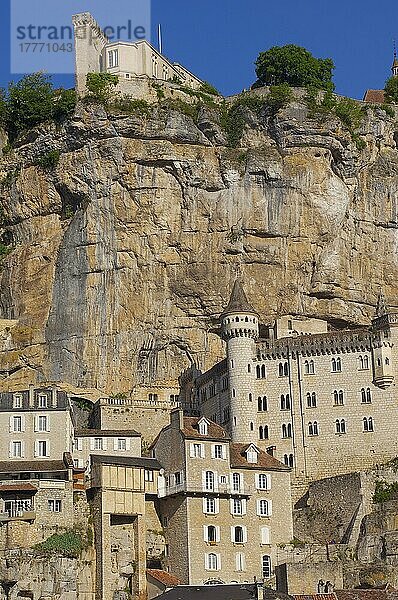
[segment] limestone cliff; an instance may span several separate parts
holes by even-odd
[[[217,332],[218,316],[226,302],[237,270],[243,275],[248,295],[265,322],[283,313],[323,316],[334,326],[368,323],[381,286],[392,305],[398,289],[397,228],[398,157],[395,121],[380,109],[368,110],[359,133],[366,144],[360,152],[337,117],[321,122],[309,118],[305,104],[299,98],[275,115],[242,109],[245,126],[239,149],[227,148],[224,133],[211,109],[202,109],[196,121],[179,111],[154,108],[150,115],[107,115],[102,107],[79,105],[73,118],[60,127],[42,127],[26,135],[17,148],[0,159],[3,240],[14,248],[3,260],[1,277],[0,370],[4,385],[35,380],[64,381],[75,387],[95,388],[104,393],[129,391],[135,384],[151,380],[175,382],[181,370],[193,363],[204,369],[224,354]],[[40,158],[53,150],[60,150],[60,159],[54,170],[39,167]]]

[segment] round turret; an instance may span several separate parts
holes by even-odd
[[[229,303],[221,316],[222,333],[223,337],[227,342],[230,338],[245,337],[250,338],[254,340],[258,339],[259,333],[258,318],[258,314],[249,303],[240,281],[237,279],[234,285]]]

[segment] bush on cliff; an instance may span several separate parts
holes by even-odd
[[[388,103],[392,103],[397,104],[398,102],[398,77],[394,76],[391,76],[386,82],[384,90],[385,92],[385,101]]]
[[[86,85],[88,92],[85,100],[98,102],[105,105],[109,103],[112,95],[112,91],[117,85],[119,81],[117,75],[103,72],[97,73],[92,72],[87,74],[86,81]]]
[[[82,552],[90,546],[92,542],[89,534],[85,535],[80,531],[76,529],[71,529],[59,534],[54,534],[41,543],[35,545],[33,548],[37,555],[46,556],[51,556],[55,554],[70,558],[78,558]]]

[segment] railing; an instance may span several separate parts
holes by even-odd
[[[226,495],[247,496],[251,495],[256,490],[251,486],[244,485],[236,486],[228,484],[220,484],[217,486],[208,487],[199,485],[187,484],[187,482],[183,482],[173,486],[168,486],[164,489],[159,491],[159,496],[162,497],[179,494],[180,493],[200,493],[206,495],[212,494],[221,495]]]
[[[12,502],[7,502],[2,513],[0,513],[0,521],[17,520],[34,520],[36,515],[33,509],[33,503],[26,501],[14,501]]]

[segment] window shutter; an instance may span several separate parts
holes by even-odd
[[[243,526],[243,543],[247,543],[247,527],[245,526]]]
[[[102,444],[103,450],[107,450],[107,438],[105,437],[104,436]]]
[[[217,570],[221,570],[221,556],[218,552],[216,555],[217,559]]]
[[[205,448],[203,443],[201,443],[200,446],[200,457],[203,458],[205,457]]]
[[[222,458],[225,460],[227,457],[227,450],[226,445],[222,445]]]
[[[217,491],[219,490],[219,480],[218,473],[216,472],[214,472],[214,490]]]
[[[21,417],[21,424],[22,432],[25,432],[25,417],[23,414]]]
[[[46,440],[46,457],[50,457],[50,441],[48,440]]]
[[[204,541],[207,542],[208,540],[208,526],[204,525],[203,528]]]
[[[261,543],[264,544],[269,544],[270,542],[270,535],[269,528],[267,527],[262,527],[261,530]]]
[[[259,475],[257,472],[255,475],[255,481],[256,489],[259,489],[259,479],[260,481]]]
[[[82,438],[77,438],[75,439],[76,445],[76,449],[79,451],[83,450],[82,449]]]
[[[242,515],[246,515],[247,510],[246,509],[246,501],[247,503],[246,499],[242,499]]]
[[[202,471],[202,489],[205,490],[206,490],[206,472],[204,471]]]
[[[49,432],[50,432],[50,418],[49,414],[46,418],[46,431]]]
[[[95,442],[94,438],[90,438],[90,450],[94,450],[95,446]]]
[[[126,438],[126,450],[129,451],[130,451],[131,445],[131,443],[130,438]]]
[[[206,509],[207,505],[206,502],[206,498],[203,498],[202,502],[203,508],[203,513],[206,514]]]
[[[220,526],[216,526],[216,542],[220,543]]]
[[[230,499],[230,513],[233,514],[234,514],[234,500],[232,499]]]
[[[259,517],[261,513],[260,512],[260,500],[257,500],[257,501],[256,513]]]
[[[25,441],[22,441],[21,444],[21,457],[24,458],[25,456]]]
[[[219,512],[219,498],[216,498],[215,501],[215,513],[218,514]]]
[[[38,432],[39,429],[38,424],[38,418],[37,414],[34,418],[34,431],[37,432]]]
[[[10,416],[9,419],[9,432],[11,433],[13,430],[13,416]]]
[[[208,554],[205,554],[205,569],[208,570],[209,568],[209,559]]]
[[[231,542],[234,542],[235,540],[235,527],[233,526],[230,527],[231,533]],[[231,508],[231,513],[232,511],[232,506]]]
[[[34,456],[37,457],[38,455],[38,443],[36,439],[34,446]]]
[[[211,458],[215,458],[215,446],[213,443],[211,446]]]
[[[13,448],[13,444],[11,440],[9,443],[9,457],[11,458],[13,456],[12,452]]]
[[[267,490],[271,490],[271,474],[267,474]]]
[[[268,503],[268,515],[271,516],[272,514],[272,500],[269,500]]]
[[[113,450],[116,451],[118,450],[118,438],[113,438]]]
[[[193,458],[194,456],[194,444],[192,443],[190,443],[190,457]]]

